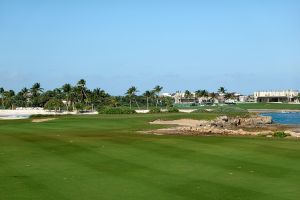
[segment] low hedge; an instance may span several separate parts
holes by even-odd
[[[135,110],[125,107],[104,107],[106,108],[102,108],[98,109],[98,113],[101,114],[135,114],[136,112]]]
[[[179,109],[175,107],[168,107],[167,110],[167,112],[172,113],[178,113],[179,111]]]
[[[161,109],[156,107],[152,108],[149,110],[149,113],[160,113],[161,111]]]
[[[282,138],[284,138],[290,135],[288,134],[283,131],[278,131],[273,133],[273,137]]]

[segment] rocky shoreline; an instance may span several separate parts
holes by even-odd
[[[213,120],[208,121],[204,120],[200,120],[184,119],[169,121],[157,120],[153,122],[150,122],[150,124],[173,125],[177,125],[173,127],[155,130],[147,131],[144,133],[152,134],[165,135],[163,134],[172,135],[210,135],[239,135],[262,136],[271,137],[277,131],[284,131],[288,136],[295,137],[300,137],[300,129],[296,129],[288,126],[273,124],[272,122],[272,118],[267,116],[253,116],[245,118],[239,117],[235,117],[231,118],[226,116],[221,116]]]

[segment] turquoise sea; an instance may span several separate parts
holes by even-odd
[[[263,113],[260,115],[265,116],[271,116],[274,123],[282,124],[295,125],[300,125],[300,112],[275,112],[271,113]]]

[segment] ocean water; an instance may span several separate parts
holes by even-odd
[[[264,116],[271,116],[274,123],[283,124],[296,125],[300,125],[300,112],[276,112],[272,113],[263,113],[259,115]]]

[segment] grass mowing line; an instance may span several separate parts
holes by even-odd
[[[300,104],[294,104],[276,103],[240,103],[235,106],[245,109],[266,109],[289,110],[300,110]]]
[[[64,199],[154,199],[209,199],[297,199],[300,195],[298,188],[300,181],[294,170],[300,167],[299,158],[295,156],[299,149],[296,141],[282,140],[271,140],[259,138],[168,136],[158,136],[137,134],[133,131],[151,127],[147,125],[148,121],[162,116],[158,115],[116,116],[79,116],[62,118],[51,122],[47,122],[36,125],[29,123],[11,123],[0,127],[0,167],[0,175],[2,169],[11,169],[7,175],[5,192],[0,186],[0,194],[6,199],[33,199],[29,197],[42,197],[47,200],[51,199],[51,193],[57,189]],[[30,176],[35,180],[40,181],[48,187],[46,195],[38,191],[33,191],[19,185],[15,185],[12,175],[19,170],[23,170],[24,176]],[[165,118],[189,117],[189,115],[182,114],[180,115],[164,115]],[[36,163],[25,171],[23,166],[24,162],[29,163]],[[13,196],[12,189],[21,193],[24,198]],[[248,173],[247,170],[256,167],[256,173]],[[208,115],[197,114],[196,118],[204,118]],[[237,168],[241,162],[244,165],[242,169]],[[24,129],[26,129],[26,135],[20,135]],[[283,149],[276,150],[280,144]],[[280,162],[286,162],[286,168]],[[256,154],[262,149],[261,155]],[[291,156],[284,160],[285,155]],[[6,153],[5,158],[1,153]]]
[[[135,168],[135,170],[142,170],[146,169],[147,170],[151,170],[150,169],[146,167],[138,164],[125,162],[127,161],[126,160],[117,158],[112,158],[112,156],[106,156],[105,154],[95,153],[95,151],[91,151],[90,149],[84,148],[83,148],[79,145],[73,144],[75,143],[69,144],[67,141],[66,145],[70,146],[71,144],[72,149],[76,149],[79,147],[81,150],[88,151],[88,155],[86,159],[82,160],[84,159],[77,160],[76,156],[72,158],[74,159],[69,159],[69,161],[71,161],[77,164],[83,165],[83,166],[96,171],[100,173],[102,172],[98,170],[101,169],[101,165],[97,164],[96,166],[93,160],[89,160],[88,157],[93,156],[97,157],[101,157],[101,159],[107,160],[111,162],[114,162],[116,166],[120,169],[114,170],[112,170],[108,168],[107,167],[106,171],[104,167],[105,172],[109,172],[111,177],[112,176],[119,178],[118,177],[119,173],[123,174],[130,171],[130,168]],[[55,153],[51,151],[52,148],[47,147],[35,146],[39,151],[45,151],[43,152],[50,154]],[[61,151],[57,151],[58,154],[54,154],[57,156],[61,158],[65,158],[66,157],[60,153],[62,153]],[[37,141],[32,142],[34,141],[25,139],[24,141],[33,144]],[[46,141],[48,142],[52,140],[54,138],[49,139],[49,137]],[[159,175],[159,171],[156,170],[154,173]],[[65,143],[64,141],[60,140],[58,141]],[[75,152],[71,151],[69,152],[72,154]],[[115,172],[113,173],[111,175],[111,172]],[[116,172],[120,172],[118,173],[116,175]],[[129,170],[129,171],[126,171],[126,169]],[[152,169],[151,169],[152,172],[154,170]],[[83,152],[78,152],[81,153]]]

